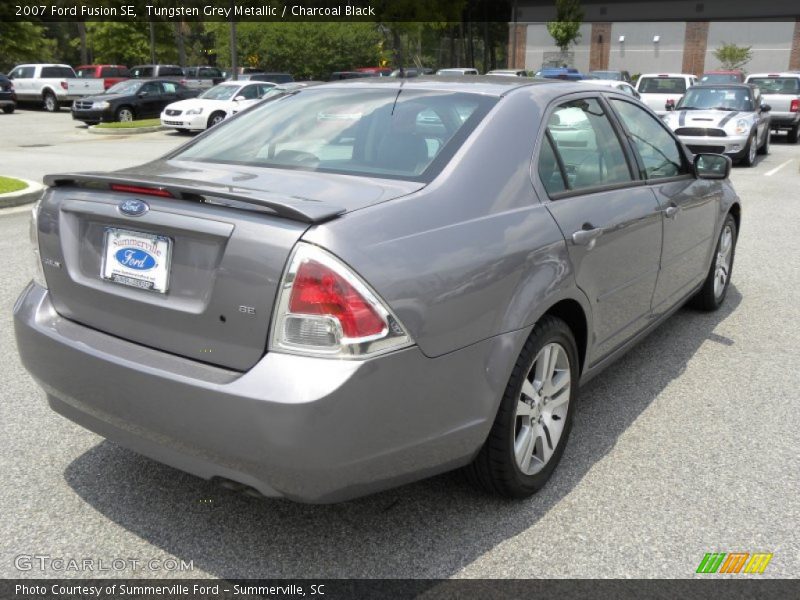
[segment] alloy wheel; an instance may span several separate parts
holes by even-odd
[[[571,383],[571,372],[568,354],[564,347],[557,343],[550,343],[543,347],[537,355],[523,383],[516,409],[514,433],[514,453],[517,466],[525,475],[534,475],[546,466],[556,449],[564,429],[569,406]]]
[[[720,297],[724,291],[727,283],[730,271],[732,257],[733,239],[733,233],[730,225],[726,225],[720,237],[719,245],[716,258],[716,262],[714,282],[714,293],[716,298]]]
[[[133,114],[130,109],[124,108],[119,111],[119,122],[129,122],[133,121]]]

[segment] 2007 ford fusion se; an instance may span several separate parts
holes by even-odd
[[[716,154],[691,155],[653,112],[624,93],[566,82],[511,81],[507,78],[473,77],[463,80],[358,80],[307,88],[243,112],[158,160],[117,172],[50,174],[46,191],[34,209],[31,230],[37,273],[14,307],[16,336],[23,363],[43,389],[53,410],[115,442],[190,473],[254,488],[266,496],[332,503],[463,466],[473,482],[496,494],[522,498],[540,489],[552,474],[567,442],[579,388],[687,301],[710,311],[720,306],[728,291],[741,215],[740,201],[729,182],[730,159]]]

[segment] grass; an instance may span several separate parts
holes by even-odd
[[[0,176],[0,194],[14,192],[22,190],[28,187],[28,184],[20,180],[12,178]]]
[[[126,122],[119,122],[101,123],[96,126],[97,128],[110,129],[121,129],[145,127],[157,126],[161,125],[160,119],[156,118],[154,119],[137,120]]]

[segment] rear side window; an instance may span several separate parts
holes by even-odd
[[[686,82],[684,78],[668,77],[645,77],[640,79],[638,91],[641,93],[656,94],[683,94],[686,90]]]
[[[211,78],[222,77],[221,73],[218,69],[214,68],[199,68],[199,76],[202,78]]]
[[[152,77],[154,69],[151,67],[145,66],[147,67],[135,67],[130,71],[131,77],[136,78],[145,78]]]
[[[546,135],[543,141],[539,157],[538,170],[540,178],[547,192],[550,194],[561,192],[566,190],[566,184],[554,150],[552,146],[550,136]]]
[[[84,68],[80,68],[76,70],[76,76],[79,78],[95,78],[96,69],[93,67],[88,67]],[[103,76],[107,76],[105,74],[106,69],[103,69]]]
[[[243,87],[238,93],[235,97],[243,96],[244,98],[249,100],[259,98],[260,96],[259,91],[261,86],[255,85],[249,85]]]
[[[549,119],[547,132],[556,145],[555,150],[565,170],[564,177],[569,191],[630,182],[633,178],[619,139],[602,107],[596,99],[586,98],[568,102],[558,106]],[[541,166],[545,171],[545,175],[547,170],[546,164]],[[546,154],[540,159],[547,160]]]
[[[67,67],[42,67],[41,78],[75,78],[75,73],[71,68]]]
[[[178,67],[160,67],[159,72],[159,76],[183,76],[183,70]]]
[[[162,82],[161,84],[163,88],[165,93],[170,94],[175,94],[177,91],[178,87],[176,83],[170,82]]]
[[[658,179],[678,176],[688,172],[682,153],[677,142],[660,122],[639,106],[617,99],[611,99],[612,104],[632,139],[644,164],[645,174],[648,179]]]

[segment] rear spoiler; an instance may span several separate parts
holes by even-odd
[[[151,176],[145,178],[111,173],[84,173],[47,174],[43,179],[45,184],[52,187],[75,186],[90,189],[111,190],[111,185],[137,186],[170,193],[175,199],[205,202],[212,204],[225,204],[224,200],[232,201],[230,206],[260,210],[266,209],[277,216],[306,223],[320,223],[334,218],[346,212],[344,208],[331,205],[322,201],[293,196],[286,196],[248,188],[202,183],[195,184],[187,181]]]

